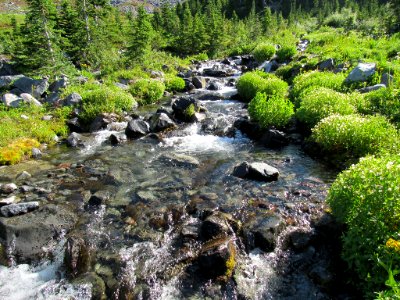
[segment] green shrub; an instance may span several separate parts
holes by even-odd
[[[289,60],[295,55],[297,54],[297,49],[295,45],[287,44],[281,45],[281,49],[280,47],[276,52],[277,58],[278,56],[278,61],[283,62]]]
[[[82,98],[82,111],[79,117],[84,123],[90,123],[95,117],[101,113],[112,113],[110,112],[120,113],[123,111],[128,111],[132,109],[135,103],[134,98],[128,93],[117,87],[111,86],[106,86],[95,84],[90,84],[90,83],[82,86],[72,87],[68,89],[69,92],[74,91],[80,94]]]
[[[274,54],[275,54],[276,50],[275,45],[268,43],[262,43],[258,45],[257,46],[253,51],[254,58],[259,62],[262,62],[271,59]]]
[[[343,240],[343,257],[348,263],[350,268],[356,271],[359,277],[363,282],[361,286],[366,293],[371,293],[383,287],[388,273],[379,265],[378,260],[386,265],[387,269],[398,270],[400,266],[400,235],[399,231],[400,211],[400,155],[386,155],[380,158],[368,157],[361,159],[359,163],[339,175],[329,190],[327,201],[331,208],[334,216],[341,222],[347,225]]]
[[[257,93],[255,97],[250,101],[248,109],[251,119],[259,123],[263,128],[267,128],[273,126],[278,127],[282,127],[286,125],[294,114],[293,104],[287,99],[279,95],[268,95],[264,93]]]
[[[310,128],[314,126],[321,120],[324,118],[334,114],[347,115],[356,113],[356,109],[350,102],[349,97],[345,94],[337,92],[327,88],[317,88],[305,94],[303,98],[299,108],[296,112],[296,117],[302,122],[309,126]]]
[[[157,101],[162,97],[165,90],[165,85],[161,82],[157,80],[147,79],[139,79],[133,84],[131,86],[129,90],[132,95],[137,98],[138,102],[142,105],[155,103]]]
[[[397,123],[400,122],[400,91],[392,89],[378,89],[380,90],[373,91],[369,93],[365,94],[364,99],[365,97],[365,105],[368,109],[369,113],[379,113],[388,117],[392,121]]]
[[[168,91],[172,92],[176,92],[183,91],[185,88],[185,82],[183,78],[177,76],[171,75],[167,75],[165,79],[165,89]]]
[[[341,12],[337,12],[332,14],[325,19],[324,22],[325,25],[337,28],[341,27],[342,28],[351,28],[355,26],[357,18],[357,14],[352,11],[351,9],[347,8],[343,8]]]
[[[363,117],[359,115],[348,115],[344,116],[338,115],[332,115],[320,121],[312,130],[311,139],[321,146],[324,151],[329,153],[342,155],[342,159],[351,158],[358,158],[370,154],[375,154],[381,152],[386,152],[397,153],[399,144],[399,136],[395,127],[384,117],[379,115],[375,116],[369,116]]]
[[[339,92],[344,90],[343,86],[343,82],[346,77],[344,74],[340,73],[336,74],[329,72],[325,72],[311,71],[313,72],[304,73],[300,75],[296,76],[293,82],[293,87],[291,91],[291,97],[296,107],[299,107],[303,93],[307,93],[308,91],[313,89],[317,87],[324,87],[332,89]]]
[[[257,92],[262,92],[268,95],[276,95],[279,97],[283,97],[286,95],[288,88],[288,84],[274,75],[265,73],[260,71],[256,71],[254,72],[249,72],[241,76],[238,81],[237,85],[238,93],[245,101],[249,101],[254,98]]]

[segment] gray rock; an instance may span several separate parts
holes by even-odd
[[[8,194],[12,193],[18,189],[17,185],[13,183],[9,183],[7,184],[3,184],[1,187],[1,191],[4,193]]]
[[[375,73],[376,69],[376,64],[374,63],[359,63],[349,74],[345,80],[346,83],[358,82],[362,82],[366,81],[372,77]]]
[[[228,236],[232,231],[227,221],[222,215],[223,214],[213,214],[205,219],[202,224],[201,229],[201,236],[204,241],[206,241],[219,237]]]
[[[13,76],[0,76],[0,88],[9,88],[14,81],[20,78],[24,77],[24,75],[17,75]]]
[[[389,87],[393,84],[394,80],[394,76],[393,76],[388,73],[383,73],[381,78],[381,82],[379,83],[386,85],[384,86]]]
[[[68,127],[71,132],[75,132],[80,133],[84,131],[84,129],[82,125],[80,123],[78,118],[76,116],[75,118],[69,119],[66,123]]]
[[[5,247],[13,247],[13,254],[18,264],[36,261],[42,258],[47,254],[59,243],[58,239],[60,235],[68,232],[75,224],[77,220],[77,216],[65,206],[49,204],[28,214],[17,216],[10,218],[0,218],[0,237]]]
[[[262,136],[259,141],[265,146],[269,148],[280,148],[285,146],[289,144],[289,140],[285,133],[274,129],[268,129]]]
[[[174,153],[169,153],[161,156],[160,155],[160,159],[163,163],[176,167],[188,168],[190,169],[197,168],[200,164],[200,162],[195,158],[187,155]]]
[[[128,90],[129,88],[129,86],[125,84],[117,82],[113,84],[116,84],[114,85],[124,90]]]
[[[267,164],[258,162],[253,163],[243,162],[243,163],[235,167],[232,174],[233,176],[245,179],[250,179],[269,182],[278,180],[279,175],[279,171],[275,168]]]
[[[127,141],[127,138],[126,134],[122,133],[115,133],[110,135],[109,140],[112,145],[118,145],[123,143]]]
[[[130,138],[134,139],[142,137],[148,134],[150,130],[150,125],[145,121],[141,119],[135,119],[130,121],[129,121],[127,126],[125,130],[125,134],[126,134],[128,138]]]
[[[210,68],[206,68],[203,70],[203,74],[206,76],[215,77],[225,77],[232,76],[234,73],[232,69],[226,69]]]
[[[23,172],[18,175],[17,174],[16,180],[23,181],[31,178],[32,176],[31,174],[26,171],[23,171]]]
[[[60,91],[61,89],[65,89],[67,87],[68,83],[68,78],[64,75],[62,75],[60,79],[54,82],[49,86],[49,90],[50,92],[54,92],[56,93]]]
[[[150,73],[150,77],[153,78],[162,78],[164,77],[164,73],[160,71],[151,71]]]
[[[195,87],[195,88],[200,89],[202,89],[206,87],[206,81],[204,77],[201,77],[197,76],[192,78],[192,82]]]
[[[386,88],[386,85],[382,84],[377,84],[373,86],[370,86],[359,89],[357,90],[361,93],[367,93],[377,90],[384,88]]]
[[[82,97],[77,93],[72,93],[65,98],[63,102],[64,104],[64,106],[72,106],[80,104],[82,100]]]
[[[85,241],[84,238],[77,235],[72,234],[67,240],[65,247],[64,258],[64,263],[69,277],[74,278],[89,271],[93,258],[93,252],[88,244],[89,241]]]
[[[19,96],[22,98],[23,102],[27,103],[31,105],[38,106],[42,106],[42,104],[35,98],[31,95],[27,93],[23,93]]]
[[[67,145],[71,147],[84,147],[85,143],[85,139],[82,135],[75,132],[73,132],[68,136],[67,141]]]
[[[32,158],[36,159],[40,159],[42,157],[42,153],[40,149],[36,148],[32,148]]]
[[[150,131],[154,132],[158,132],[173,128],[177,127],[176,126],[175,122],[169,118],[167,114],[163,113],[156,113],[151,117],[150,122]]]
[[[20,103],[23,101],[22,98],[21,98],[16,95],[9,93],[7,93],[2,96],[2,103],[8,107],[12,107],[16,108],[19,107]]]
[[[8,205],[16,203],[20,201],[20,199],[19,199],[14,195],[11,196],[6,198],[1,199],[0,202],[0,207],[6,205]]]
[[[16,73],[12,64],[11,64],[7,61],[5,59],[1,59],[0,62],[0,76],[4,76],[11,75],[17,74]]]
[[[190,122],[194,121],[193,117],[195,116],[193,115],[189,115],[187,110],[192,104],[194,107],[195,112],[199,110],[200,106],[198,102],[195,98],[187,96],[183,96],[185,97],[180,97],[173,101],[172,106],[173,111],[174,113],[174,117],[179,120],[186,122]]]
[[[219,83],[215,81],[212,81],[208,84],[207,89],[208,90],[216,91],[221,89],[222,87],[220,83],[219,85]]]
[[[118,120],[118,115],[117,115],[113,113],[103,113],[99,115],[93,120],[93,121],[90,126],[90,132],[93,132],[98,131],[104,129],[106,129],[108,125]]]
[[[25,93],[31,94],[33,97],[37,98],[41,98],[41,96],[45,93],[48,88],[48,80],[45,76],[42,80],[35,80],[31,78],[27,77],[22,77],[15,81],[13,85],[20,90]]]
[[[29,212],[33,211],[39,208],[39,202],[33,201],[35,202],[31,202],[17,203],[11,204],[1,207],[0,211],[2,216],[5,217],[12,217],[28,213]]]
[[[54,106],[58,106],[59,105],[61,101],[60,94],[57,92],[52,92],[46,97],[44,101]]]
[[[328,58],[330,59],[327,59],[319,63],[318,68],[322,71],[329,70],[333,70],[335,67],[335,63],[333,58]]]
[[[96,206],[103,205],[110,200],[111,196],[110,192],[102,190],[95,192],[90,198],[88,202],[88,204],[92,206]]]

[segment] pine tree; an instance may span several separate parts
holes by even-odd
[[[56,19],[57,13],[56,8],[52,0],[27,0],[28,10],[25,21],[21,29],[21,43],[18,45],[15,54],[15,60],[23,67],[32,71],[38,69],[50,73],[60,67],[63,62],[61,52],[59,48],[60,38],[55,29]]]
[[[265,7],[263,16],[263,20],[262,24],[263,26],[263,31],[264,33],[268,33],[270,30],[272,23],[272,15],[270,7]]]
[[[131,36],[131,41],[127,54],[128,58],[134,60],[138,60],[142,58],[150,51],[151,47],[151,39],[153,35],[153,28],[151,24],[150,16],[145,10],[143,6],[140,6],[138,10],[137,16],[134,23],[134,27]]]

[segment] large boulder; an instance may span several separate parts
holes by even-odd
[[[150,131],[153,132],[158,132],[173,128],[177,127],[176,126],[175,122],[169,118],[167,114],[163,113],[155,113],[150,119]]]
[[[2,102],[5,106],[9,107],[13,107],[15,108],[19,107],[20,103],[23,101],[22,98],[16,95],[9,93],[7,93],[2,96]]]
[[[65,89],[67,87],[68,83],[68,79],[64,74],[63,76],[62,74],[61,79],[54,81],[51,85],[50,83],[49,90],[51,92],[58,92],[62,89]]]
[[[13,76],[0,76],[0,88],[9,88],[14,81],[22,77],[25,77],[22,75],[17,75]]]
[[[198,101],[192,97],[188,96],[184,96],[176,99],[172,104],[172,108],[176,119],[186,122],[190,122],[194,121],[195,116],[195,112],[197,112],[198,111],[200,107]]]
[[[141,119],[134,119],[130,121],[129,121],[127,126],[125,130],[125,133],[128,138],[135,139],[142,137],[146,135],[150,132],[150,125],[145,121]]]
[[[18,263],[29,262],[36,261],[46,255],[50,254],[58,243],[58,238],[73,227],[77,221],[77,216],[67,206],[50,204],[30,213],[10,218],[0,218],[0,238],[1,242],[7,249],[9,246],[12,251],[9,255],[13,255]]]
[[[48,82],[48,78],[45,77],[41,80],[35,80],[31,78],[27,77],[21,77],[14,82],[13,85],[20,90],[25,93],[31,94],[34,98],[40,99],[42,96],[47,90],[49,85]]]
[[[375,74],[376,68],[376,64],[374,63],[359,63],[349,74],[345,80],[346,83],[349,83],[364,82],[368,80]]]
[[[275,168],[267,164],[259,162],[249,163],[244,161],[243,163],[235,167],[233,171],[232,175],[244,179],[251,179],[261,181],[269,182],[278,180],[279,175],[279,171]]]
[[[80,104],[82,101],[82,97],[77,93],[72,93],[65,98],[63,102],[64,106],[72,106]]]
[[[36,98],[31,95],[27,93],[22,93],[20,96],[25,103],[36,106],[42,106],[42,105]]]

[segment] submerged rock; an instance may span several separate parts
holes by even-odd
[[[69,277],[74,278],[89,271],[93,262],[94,256],[87,241],[85,241],[82,237],[75,235],[71,235],[68,239],[65,246],[64,259],[64,264],[66,268]]]
[[[161,161],[168,165],[185,168],[191,169],[196,168],[200,165],[200,162],[195,158],[187,155],[175,153],[169,153],[167,154],[163,154],[160,158]]]
[[[1,207],[0,211],[3,217],[11,217],[28,213],[39,208],[39,202],[34,201],[34,202],[15,203],[11,204]]]
[[[269,182],[278,180],[279,175],[279,171],[275,168],[267,164],[258,162],[253,163],[243,162],[243,163],[235,167],[233,171],[232,175],[244,179],[250,179]]]
[[[58,238],[64,233],[69,231],[75,224],[77,220],[77,216],[65,206],[49,204],[41,208],[30,213],[10,218],[0,218],[0,238],[3,246],[8,247],[12,246],[13,252],[12,254],[18,263],[35,261],[48,254],[54,250],[54,246],[58,243]]]

